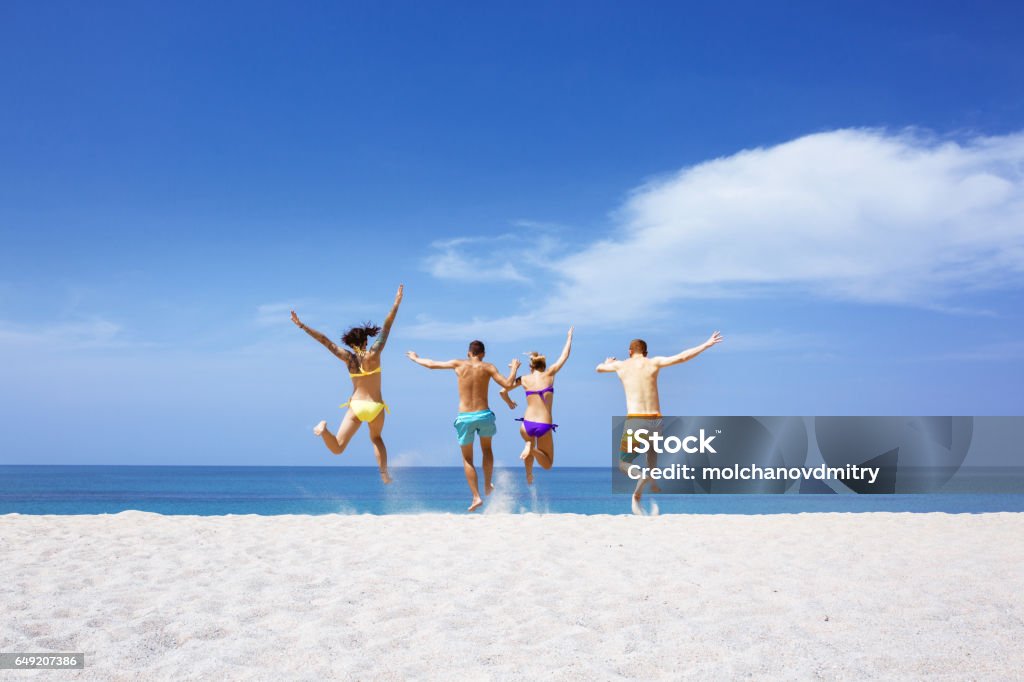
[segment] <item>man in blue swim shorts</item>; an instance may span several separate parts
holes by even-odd
[[[473,442],[476,436],[480,439],[485,482],[485,495],[493,491],[492,479],[494,462],[491,441],[496,432],[495,414],[489,409],[489,389],[492,378],[499,386],[508,389],[512,387],[520,364],[519,360],[512,359],[508,376],[503,376],[493,364],[483,361],[486,349],[482,341],[474,340],[469,345],[466,360],[437,361],[421,358],[411,350],[406,355],[414,362],[429,369],[454,369],[457,377],[459,397],[459,413],[454,423],[462,454],[465,475],[473,496],[469,511],[477,510],[484,503],[479,492],[477,475],[474,464]]]
[[[460,412],[454,422],[458,440],[460,446],[473,445],[474,435],[478,435],[482,438],[492,438],[496,432],[496,418],[494,413],[489,409],[471,412]]]

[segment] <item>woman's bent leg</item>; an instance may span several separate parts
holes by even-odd
[[[545,469],[549,469],[553,466],[554,449],[552,431],[550,430],[538,438],[533,454],[539,464]]]
[[[534,457],[532,453],[533,449],[533,438],[527,434],[524,426],[520,426],[520,434],[525,442],[525,444],[520,456],[524,463],[526,480],[528,485],[533,484],[533,475]]]
[[[358,429],[361,423],[355,416],[350,408],[346,413],[336,435],[332,434],[327,430],[325,421],[320,422],[314,429],[314,434],[321,436],[327,448],[335,455],[342,454],[353,436]]]

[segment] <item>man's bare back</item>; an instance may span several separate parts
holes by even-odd
[[[457,378],[459,401],[459,412],[473,412],[489,409],[489,393],[490,383],[493,378],[500,381],[504,378],[493,364],[474,358],[464,360],[456,360],[454,368]]]
[[[641,355],[636,355],[626,360],[619,362],[615,370],[622,383],[625,394],[627,414],[642,414],[649,415],[660,414],[660,403],[657,383],[660,366],[651,359]]]
[[[596,367],[597,372],[615,372],[621,380],[626,398],[627,414],[644,415],[661,415],[657,381],[661,368],[686,362],[723,340],[721,334],[716,330],[703,344],[672,356],[647,357],[647,346],[643,340],[636,339],[631,342],[629,350],[629,358],[621,361],[611,357]]]

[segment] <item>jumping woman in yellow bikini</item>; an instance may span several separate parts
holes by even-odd
[[[326,427],[326,421],[321,421],[313,430],[314,434],[322,438],[327,448],[336,455],[342,453],[363,422],[368,423],[370,438],[378,464],[382,481],[386,484],[392,482],[387,467],[387,454],[382,435],[387,407],[382,398],[381,389],[381,370],[380,355],[383,350],[403,296],[403,286],[399,285],[392,308],[380,328],[369,323],[351,328],[341,338],[348,350],[339,347],[323,334],[303,324],[293,310],[291,314],[292,321],[301,329],[318,341],[347,365],[353,386],[353,392],[348,402],[340,407],[349,407],[335,436]],[[377,338],[367,351],[367,341],[373,337]]]

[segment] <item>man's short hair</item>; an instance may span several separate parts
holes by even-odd
[[[469,343],[468,350],[471,355],[478,357],[482,357],[485,353],[485,346],[483,342],[479,340],[474,340]]]
[[[642,354],[643,356],[647,356],[648,349],[645,341],[641,339],[635,339],[630,342],[629,347],[630,354]]]

